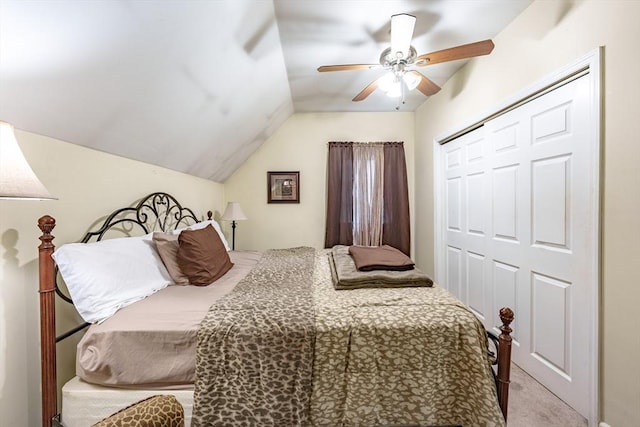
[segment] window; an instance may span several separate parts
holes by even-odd
[[[353,146],[353,168],[354,172],[353,187],[353,221],[352,225],[353,245],[380,246],[382,241],[383,207],[384,147],[380,144],[358,144]]]
[[[397,248],[409,255],[410,245],[409,213],[406,168],[403,143],[367,143],[329,142],[327,218],[325,241],[325,248],[339,244],[348,245],[354,244],[372,246],[388,244]]]

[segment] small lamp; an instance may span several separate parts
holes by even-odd
[[[54,199],[37,177],[26,160],[17,142],[14,131],[13,126],[8,123],[0,121],[0,199],[37,199],[41,200]]]
[[[243,220],[247,220],[246,216],[242,210],[238,202],[228,202],[224,213],[221,218],[223,220],[232,221],[232,250],[235,250],[235,237],[236,221]]]

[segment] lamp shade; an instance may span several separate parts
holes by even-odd
[[[246,216],[242,210],[240,204],[237,202],[228,202],[225,211],[220,219],[230,221],[247,220]]]
[[[17,142],[14,131],[13,126],[8,123],[0,121],[0,198],[5,199],[54,199],[37,177],[26,160]]]

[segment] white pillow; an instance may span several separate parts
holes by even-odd
[[[92,323],[100,322],[114,314],[117,310],[144,298],[171,284],[172,280],[153,245],[150,235],[139,237],[131,237],[105,240],[92,243],[74,243],[62,245],[52,255],[66,284],[76,308],[85,321]]]
[[[223,233],[219,224],[214,220],[206,220],[208,221],[199,222],[191,226],[171,231],[171,234],[175,235],[186,229],[187,230],[195,230],[204,228],[210,224],[212,225],[218,234],[224,245],[228,253],[231,249]]]

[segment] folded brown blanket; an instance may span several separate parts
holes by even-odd
[[[414,269],[414,263],[409,257],[399,250],[389,245],[375,246],[360,246],[354,245],[349,247],[349,253],[352,257],[358,270],[363,271],[383,270],[402,271]]]
[[[429,286],[433,286],[433,281],[425,274],[416,268],[411,270],[399,271],[378,270],[370,271],[357,271],[353,257],[349,254],[349,246],[336,245],[332,248],[329,254],[332,277],[335,289],[383,288]]]

